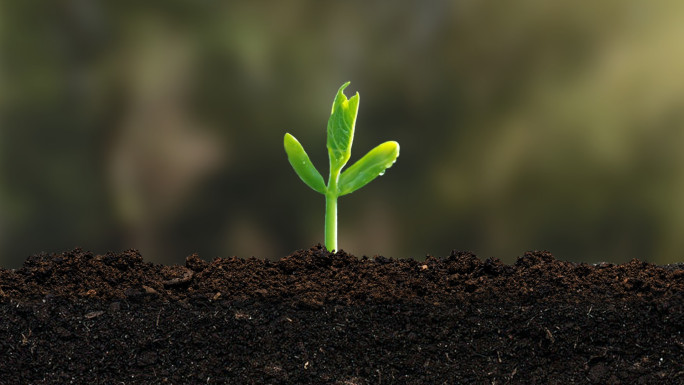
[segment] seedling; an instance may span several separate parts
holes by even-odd
[[[343,172],[341,172],[350,157],[359,103],[359,96],[358,92],[349,100],[342,92],[349,85],[349,81],[341,86],[334,100],[331,113],[327,127],[327,145],[330,165],[328,182],[327,187],[323,178],[311,161],[304,149],[294,136],[286,133],[284,139],[284,146],[290,163],[297,174],[310,188],[324,195],[326,200],[325,223],[325,246],[330,251],[337,250],[337,197],[351,193],[362,187],[377,177],[383,175],[386,169],[392,166],[399,155],[399,144],[394,141],[387,141],[377,146]]]

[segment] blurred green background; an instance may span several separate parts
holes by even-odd
[[[480,257],[497,257],[509,263],[526,250],[547,249],[564,260],[621,262],[636,257],[660,264],[684,260],[684,1],[428,1],[263,2],[62,0],[53,2],[3,1],[0,6],[0,266],[17,267],[29,255],[42,251],[57,252],[79,246],[97,253],[137,248],[149,262],[180,263],[194,251],[207,260],[220,256],[278,258],[323,241],[324,198],[301,183],[291,169],[281,143],[286,131],[301,141],[320,171],[327,176],[326,125],[335,92],[344,81],[351,81],[347,96],[359,91],[361,98],[352,162],[383,140],[397,140],[402,154],[386,175],[340,201],[339,247],[358,256],[416,257],[448,255],[451,249],[475,251]]]

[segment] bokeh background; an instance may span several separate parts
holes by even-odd
[[[339,247],[360,256],[421,257],[447,255],[453,249],[474,251],[481,257],[497,257],[509,263],[526,250],[546,249],[565,260],[622,262],[636,257],[660,264],[684,260],[684,1],[425,1],[292,1],[270,2],[64,0],[45,2],[27,0],[0,2],[0,265],[17,268],[27,256],[41,251],[58,252],[79,246],[97,253],[137,248],[149,262],[178,263],[195,251],[204,259],[229,256],[278,258],[323,241],[324,198],[299,181],[287,161],[281,142],[286,131],[301,141],[322,174],[327,175],[326,126],[333,98],[341,83],[351,81],[347,96],[357,92],[362,96],[351,162],[385,139],[401,143],[400,159],[384,176],[340,201]]]

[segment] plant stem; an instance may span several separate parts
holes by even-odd
[[[341,169],[341,167],[337,168],[331,168],[326,193],[325,234],[325,243],[328,251],[332,252],[337,250],[337,199],[339,194],[337,185]]]
[[[326,193],[326,202],[325,225],[325,244],[328,251],[332,252],[337,249],[337,195],[335,194]]]

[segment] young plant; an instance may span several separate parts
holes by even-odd
[[[358,92],[349,100],[342,91],[350,84],[348,82],[341,86],[334,100],[331,113],[327,127],[327,144],[330,168],[327,187],[322,177],[297,139],[286,132],[284,139],[284,146],[290,163],[297,174],[310,188],[324,195],[326,200],[325,223],[325,246],[330,251],[337,250],[337,197],[351,193],[362,187],[377,177],[383,175],[386,169],[392,166],[399,155],[399,144],[394,141],[384,142],[370,151],[363,157],[343,172],[342,168],[346,165],[350,157],[359,103],[359,96]]]

